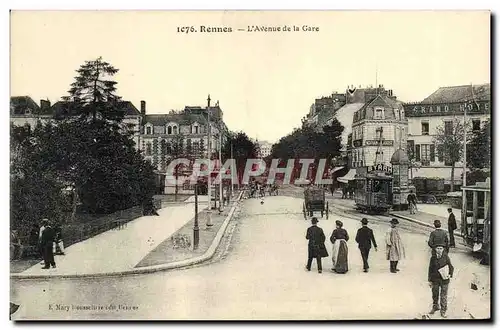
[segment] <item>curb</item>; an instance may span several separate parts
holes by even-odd
[[[436,228],[432,225],[415,219],[401,215],[393,213],[389,213],[389,215],[403,219],[429,228],[435,229]],[[454,233],[454,236],[457,236],[461,238],[463,237],[462,234],[456,233]]]
[[[210,259],[214,256],[215,252],[218,247],[228,225],[242,196],[243,192],[239,192],[238,196],[234,201],[234,203],[229,213],[221,226],[208,250],[203,255],[188,259],[159,265],[143,267],[124,271],[83,274],[71,274],[35,275],[18,273],[10,274],[10,279],[49,279],[53,278],[64,279],[91,278],[110,277],[117,276],[132,275],[145,274],[168,270],[190,266],[204,262]]]

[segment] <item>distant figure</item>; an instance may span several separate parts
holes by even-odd
[[[41,239],[41,244],[43,253],[43,257],[45,266],[41,269],[48,269],[51,267],[56,268],[56,264],[54,260],[53,248],[53,244],[55,237],[55,232],[48,221],[43,221],[44,228]]]
[[[143,203],[143,215],[147,216],[148,215],[154,215],[159,216],[159,215],[154,205],[154,198],[148,198],[150,199],[146,199]]]
[[[347,241],[349,240],[349,236],[346,230],[342,228],[344,224],[338,220],[336,222],[336,229],[332,233],[330,240],[333,245],[332,259],[333,265],[332,271],[342,274],[346,273],[348,270],[348,252]]]
[[[415,214],[416,210],[417,210],[416,201],[416,196],[413,192],[413,190],[411,190],[407,197],[407,200],[409,208],[410,214]]]
[[[449,249],[449,241],[448,234],[442,227],[441,229],[441,224],[440,220],[434,220],[434,225],[436,229],[432,232],[430,234],[428,242],[429,247],[432,249],[432,254],[435,255],[435,248],[438,246],[442,246],[444,247],[446,252],[448,253]]]
[[[428,271],[428,277],[429,285],[432,290],[432,295],[433,305],[429,314],[433,314],[439,310],[442,317],[446,319],[447,303],[448,287],[450,280],[453,276],[454,268],[448,255],[444,253],[445,246],[438,245],[435,250],[436,254],[431,256]]]
[[[455,248],[454,230],[458,229],[457,228],[457,224],[456,221],[455,216],[453,213],[453,212],[452,208],[448,208],[449,217],[448,218],[448,230],[450,241],[449,247]]]
[[[20,240],[18,233],[18,230],[11,230],[10,238],[11,250],[11,260],[16,260],[21,258],[23,253],[23,247]]]
[[[335,189],[333,185],[334,184],[330,185],[329,189],[330,188],[331,195],[333,196],[335,191]]]
[[[316,259],[317,263],[318,273],[322,273],[322,262],[321,258],[328,257],[328,253],[324,243],[326,238],[322,229],[317,226],[318,220],[315,216],[311,219],[312,226],[307,229],[306,238],[308,241],[308,259],[306,267],[307,272],[311,270],[312,260]]]
[[[342,199],[346,199],[348,198],[347,193],[348,195],[348,190],[346,186],[344,185],[342,188]]]
[[[365,217],[361,220],[362,228],[359,228],[355,239],[358,244],[359,250],[360,250],[363,262],[363,268],[364,272],[368,272],[369,266],[368,261],[368,257],[372,244],[372,242],[376,252],[377,250],[377,246],[372,229],[368,228],[367,223],[368,225],[368,221]]]
[[[61,255],[65,255],[64,244],[62,234],[62,229],[60,224],[59,222],[54,226],[55,237],[53,245],[53,252],[55,255],[58,250]]]
[[[405,255],[405,250],[398,230],[396,227],[399,222],[397,219],[393,218],[390,223],[391,223],[391,228],[387,231],[385,239],[386,240],[386,244],[387,258],[390,262],[390,272],[395,273],[399,271],[397,267],[399,260],[403,259]]]

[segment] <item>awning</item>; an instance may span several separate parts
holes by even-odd
[[[346,166],[342,166],[338,167],[334,167],[330,172],[330,174],[332,174],[339,170],[344,168]]]
[[[348,173],[345,176],[337,178],[337,182],[338,181],[342,183],[349,183],[347,182],[354,179],[356,174],[356,170],[354,169],[350,169]]]

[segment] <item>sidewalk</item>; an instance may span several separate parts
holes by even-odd
[[[158,245],[177,231],[194,217],[194,204],[187,203],[179,206],[171,206],[158,210],[159,216],[144,216],[129,222],[125,228],[108,231],[68,247],[64,256],[55,256],[57,268],[44,270],[39,263],[19,275],[54,275],[65,276],[119,272],[133,269],[136,264]]]

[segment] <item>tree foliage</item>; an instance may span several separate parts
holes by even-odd
[[[438,152],[442,154],[445,162],[451,164],[451,181],[450,190],[454,192],[454,172],[456,163],[462,160],[463,154],[464,132],[466,128],[462,122],[458,119],[454,119],[451,123],[450,127],[447,131],[445,124],[437,127],[433,142],[436,144]]]
[[[222,156],[223,162],[231,157],[231,147],[233,152],[233,159],[235,159],[237,169],[238,177],[241,180],[246,164],[247,159],[254,159],[258,157],[259,153],[259,146],[248,137],[246,133],[242,132],[230,132],[229,137],[226,141],[222,148]]]
[[[468,168],[473,169],[487,169],[491,168],[491,122],[488,120],[481,129],[480,131],[474,132],[470,141],[467,146],[467,164]]]
[[[121,98],[115,94],[117,82],[109,78],[113,77],[119,70],[115,68],[109,63],[104,61],[100,57],[91,61],[87,61],[76,70],[78,74],[73,82],[69,91],[69,96],[63,97],[63,101],[71,102],[72,111],[79,115],[81,120],[91,118],[94,122],[98,118],[121,122],[125,114],[119,105]]]

